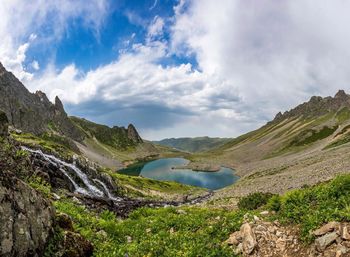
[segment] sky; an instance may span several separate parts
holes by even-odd
[[[338,0],[302,0],[258,0],[100,0],[0,0],[0,62],[17,76],[32,93],[38,90],[44,91],[52,101],[56,95],[62,100],[69,115],[79,116],[102,124],[124,126],[134,123],[143,138],[154,140],[170,137],[200,136],[233,137],[257,128],[269,121],[280,111],[285,111],[307,100],[313,95],[332,96],[341,88],[350,93],[350,35],[348,27],[350,23],[350,1]]]

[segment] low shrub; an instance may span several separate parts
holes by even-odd
[[[239,200],[238,205],[239,209],[244,210],[254,210],[266,204],[267,204],[268,200],[274,195],[270,193],[255,192],[257,193],[248,194],[250,195],[243,197]]]

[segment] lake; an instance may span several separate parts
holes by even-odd
[[[165,158],[141,164],[136,164],[128,167],[128,168],[118,171],[118,173],[135,176],[142,176],[148,178],[159,180],[174,181],[184,184],[196,186],[205,188],[213,190],[219,189],[225,187],[234,183],[240,178],[235,175],[232,169],[223,167],[217,172],[202,172],[194,171],[190,169],[174,169],[172,168],[186,165],[190,162],[183,158]]]

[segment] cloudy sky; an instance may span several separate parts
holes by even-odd
[[[350,90],[350,1],[338,0],[305,0],[301,1],[289,0],[137,0],[133,1],[121,0],[0,0],[0,60],[6,68],[14,72],[31,91],[42,90],[52,99],[57,95],[62,99],[68,113],[109,125],[120,125],[135,124],[145,139],[159,139],[167,137],[198,136],[203,135],[233,137],[258,127],[272,119],[277,112],[287,110],[315,95],[334,95],[338,89]]]

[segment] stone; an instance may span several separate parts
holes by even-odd
[[[175,211],[177,212],[176,213],[185,215],[188,213],[184,210],[180,209]]]
[[[132,243],[132,237],[130,236],[126,236],[127,242],[128,243]]]
[[[71,231],[75,230],[73,228],[73,224],[70,216],[64,213],[60,213],[56,215],[56,222],[59,227],[65,230]]]
[[[335,230],[339,228],[339,222],[333,222],[335,221],[331,222],[330,222],[318,229],[314,231],[313,230],[313,235],[317,236],[321,236],[327,233]]]
[[[349,249],[347,247],[340,245],[339,245],[336,250],[336,257],[340,257],[345,255],[344,254],[348,253]]]
[[[349,233],[346,225],[341,225],[340,228],[340,235],[343,240],[350,240],[350,235]]]
[[[315,241],[315,245],[317,250],[319,251],[323,251],[339,237],[340,236],[336,233],[338,232],[332,232],[327,234],[326,234],[321,237],[317,238]]]
[[[72,257],[87,257],[92,256],[93,252],[93,246],[90,241],[87,240],[79,234],[70,231],[66,231],[65,233],[64,231],[63,247],[64,251],[63,256]]]
[[[242,253],[243,251],[243,247],[241,242],[234,250],[235,251],[233,251],[235,255],[238,255]]]
[[[254,250],[257,244],[257,242],[254,234],[251,227],[248,223],[245,223],[241,226],[240,231],[240,232],[242,236],[242,245],[243,253],[247,255],[251,254]]]
[[[268,216],[269,215],[269,211],[262,211],[261,213],[260,211],[260,215],[264,216]]]
[[[227,244],[229,245],[233,245],[237,246],[242,241],[242,237],[240,231],[235,231],[237,232],[232,233],[226,241]]]

